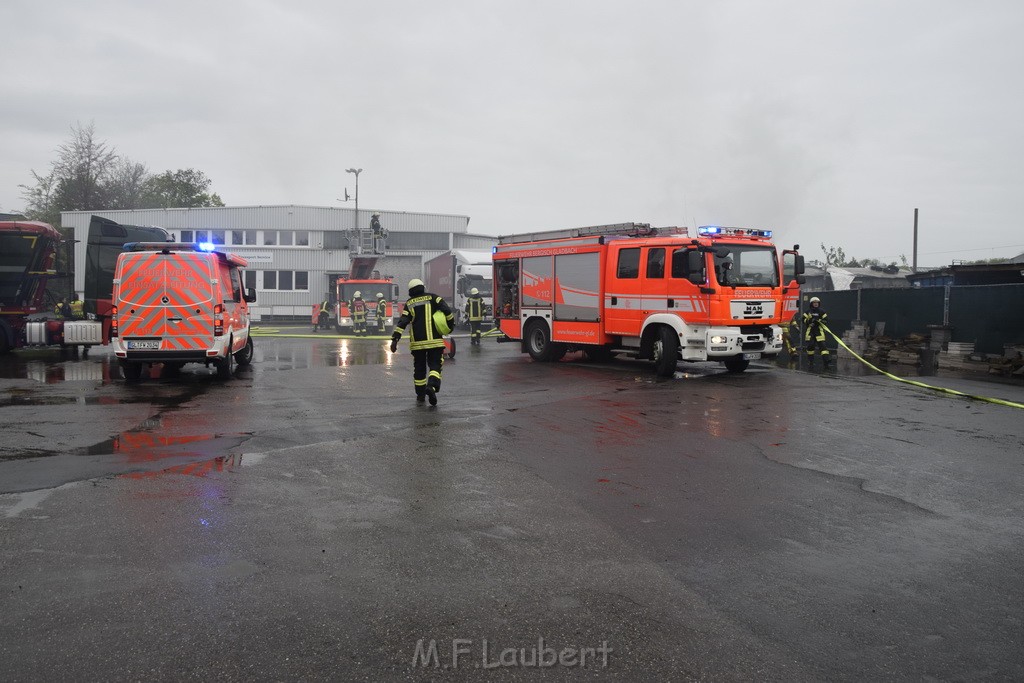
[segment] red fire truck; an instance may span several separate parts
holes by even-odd
[[[535,361],[558,361],[567,351],[580,349],[593,359],[606,359],[619,352],[654,361],[658,375],[672,376],[678,361],[722,361],[730,372],[743,372],[754,359],[773,357],[783,349],[782,327],[796,313],[804,265],[797,246],[778,255],[768,230],[703,226],[691,236],[687,228],[652,228],[649,224],[629,223],[500,237],[494,252],[495,315],[500,329],[508,340],[518,340]]]

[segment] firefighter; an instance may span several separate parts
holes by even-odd
[[[70,305],[67,300],[67,297],[63,297],[56,305],[54,311],[57,316],[64,319],[70,319],[72,316],[72,310]]]
[[[436,394],[441,390],[441,371],[445,346],[444,337],[454,325],[454,314],[442,297],[425,291],[424,283],[418,277],[409,281],[409,298],[393,332],[390,350],[395,353],[404,329],[409,328],[410,349],[414,359],[414,384],[417,403],[427,400],[433,406],[437,404]]]
[[[786,351],[791,357],[798,355],[798,349],[793,343],[799,339],[800,335],[799,322],[799,313],[794,313],[788,324],[783,330],[782,336]]]
[[[484,315],[484,301],[477,288],[472,288],[466,303],[465,310],[470,323],[471,333],[471,345],[479,345],[481,340],[481,328]]]
[[[71,317],[75,319],[84,319],[84,310],[83,303],[79,298],[77,293],[72,295],[72,300],[69,305],[70,307]]]
[[[824,326],[827,319],[827,314],[821,306],[820,300],[817,296],[810,298],[810,309],[803,314],[804,328],[804,339],[808,358],[812,364],[817,351],[822,358],[823,366],[828,367],[830,359],[829,352],[825,344],[826,339]]]
[[[330,302],[328,298],[325,298],[321,303],[319,309],[316,323],[314,326],[314,331],[321,329],[326,329],[329,327],[330,311]]]
[[[353,322],[353,332],[357,335],[365,335],[367,331],[366,324],[366,319],[367,311],[366,302],[362,299],[360,291],[355,291],[353,299],[350,304],[350,310]]]
[[[382,293],[378,292],[376,296],[377,300],[376,305],[376,319],[379,334],[383,335],[386,331],[387,305],[387,301]]]

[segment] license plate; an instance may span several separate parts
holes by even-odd
[[[761,353],[743,353],[743,360],[756,360],[761,359],[762,355]]]
[[[160,347],[160,340],[140,340],[138,341],[127,341],[127,349],[149,349],[158,350]]]

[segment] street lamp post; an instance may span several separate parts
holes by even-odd
[[[357,236],[359,233],[359,225],[358,221],[359,217],[358,190],[358,178],[363,169],[348,168],[345,172],[355,174],[355,192],[354,196],[355,208],[355,214],[354,231]]]

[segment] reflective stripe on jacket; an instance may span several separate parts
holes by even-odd
[[[410,346],[411,350],[417,350],[444,346],[444,339],[434,326],[433,315],[437,310],[444,313],[450,327],[454,327],[454,316],[450,308],[443,298],[430,293],[419,296],[411,298],[406,302],[404,312],[397,322],[393,336],[400,338],[403,331],[409,328]]]
[[[474,321],[479,321],[483,319],[484,315],[484,302],[482,297],[477,296],[475,297],[470,297],[467,301],[466,307],[469,320]]]

